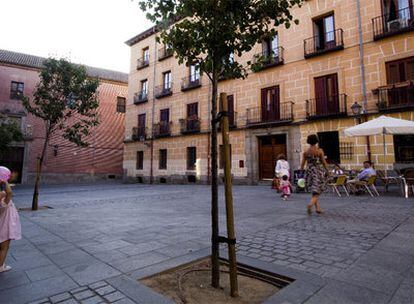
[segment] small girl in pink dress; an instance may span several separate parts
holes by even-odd
[[[21,226],[18,213],[11,199],[12,195],[12,191],[10,186],[7,181],[0,179],[0,185],[6,189],[4,191],[0,191],[0,272],[10,271],[11,267],[5,265],[5,262],[11,240],[17,240],[21,239]]]
[[[283,175],[282,179],[280,182],[280,190],[282,193],[281,197],[282,197],[283,200],[287,200],[291,193],[291,183],[290,183],[287,175]]]

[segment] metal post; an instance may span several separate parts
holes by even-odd
[[[220,112],[223,114],[220,119],[220,123],[222,134],[223,149],[224,165],[225,196],[226,208],[228,250],[230,274],[230,279],[231,297],[238,297],[237,268],[236,253],[235,249],[236,241],[235,237],[234,220],[233,208],[232,185],[229,139],[229,122],[227,114],[228,110],[227,97],[226,93],[220,93]]]

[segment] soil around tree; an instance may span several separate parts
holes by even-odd
[[[278,287],[258,279],[246,276],[240,273],[238,274],[239,296],[235,298],[230,297],[230,289],[228,269],[227,265],[221,264],[220,283],[221,289],[216,289],[211,287],[211,282],[210,259],[205,259],[157,274],[153,276],[140,280],[140,282],[148,287],[180,304],[205,304],[209,303],[220,304],[250,304],[261,303],[266,299],[279,291]]]

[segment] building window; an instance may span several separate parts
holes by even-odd
[[[24,90],[24,83],[20,82],[11,81],[10,99],[14,99],[19,100],[23,96]]]
[[[159,169],[161,170],[163,170],[167,169],[167,149],[160,149],[159,152]]]
[[[338,81],[337,74],[331,74],[325,76],[314,78],[315,90],[315,104],[311,106],[313,110],[311,114],[318,116],[326,116],[336,114],[340,112],[340,105],[338,87]]]
[[[191,65],[190,68],[190,82],[195,82],[199,81],[200,77],[200,72],[199,65]]]
[[[164,90],[168,90],[171,89],[172,83],[172,76],[171,71],[168,71],[163,73],[163,88]]]
[[[224,154],[224,145],[220,145],[219,148],[219,158],[220,156],[219,163],[219,169],[224,169],[224,159],[225,161]],[[232,154],[231,145],[229,145],[230,155],[230,169],[232,166]]]
[[[387,79],[387,83],[389,84],[393,84],[400,83],[412,80],[414,80],[414,57],[409,57],[411,58],[407,58],[395,61],[389,62],[386,63]]]
[[[136,165],[136,169],[138,170],[142,170],[143,169],[144,153],[143,151],[137,151]]]
[[[313,25],[314,29],[315,41],[316,50],[322,50],[331,48],[336,46],[335,39],[335,31],[334,16],[332,13],[331,15],[325,16],[314,20]]]
[[[142,58],[144,62],[145,63],[147,63],[145,64],[149,63],[149,48],[147,47],[143,49],[142,52]]]
[[[383,3],[382,8],[384,13],[387,17],[387,21],[390,22],[394,20],[407,20],[411,18],[411,14],[410,9],[413,6],[409,3],[412,1],[408,0],[383,0]]]
[[[414,134],[409,134],[411,135],[394,135],[394,145],[395,161],[398,163],[414,163]]]
[[[187,170],[195,170],[196,168],[196,161],[197,157],[196,152],[196,147],[187,147]]]
[[[279,44],[278,39],[278,35],[277,33],[274,37],[268,38],[262,41],[262,52],[263,56],[267,57],[271,56],[272,57],[277,57],[278,50]]]
[[[319,140],[319,146],[324,152],[326,159],[327,162],[331,164],[340,163],[340,153],[339,134],[336,130],[332,132],[319,132],[317,133]]]
[[[141,93],[144,97],[145,94],[145,97],[148,93],[148,80],[146,79],[144,80],[142,80],[141,83]]]
[[[125,113],[126,111],[126,98],[124,97],[119,97],[118,95],[117,100],[117,106],[116,111],[119,113]]]

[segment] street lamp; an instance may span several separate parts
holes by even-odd
[[[363,109],[362,111],[362,106],[355,101],[353,105],[352,103],[351,110],[352,112],[357,121],[357,124],[361,124],[362,120],[361,117],[363,116],[365,117],[365,121],[367,121],[366,114],[366,113]],[[369,136],[366,136],[366,140],[367,150],[368,160],[371,161],[371,152]]]
[[[362,107],[356,100],[352,106],[351,105],[351,110],[354,116],[358,117],[359,115],[360,117]]]

